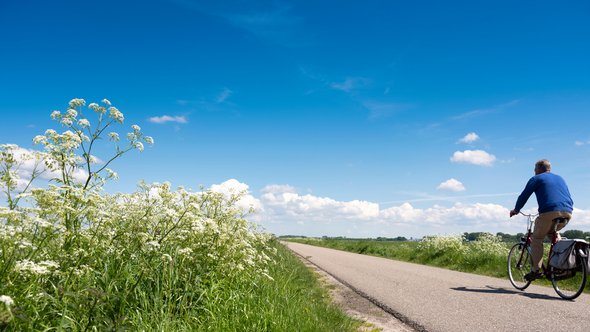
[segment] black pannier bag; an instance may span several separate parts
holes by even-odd
[[[588,259],[590,252],[590,245],[587,241],[580,239],[563,239],[554,245],[553,252],[549,264],[554,267],[561,270],[574,269],[576,262],[576,256],[577,256],[585,260],[587,267],[587,274],[590,274],[590,260]]]
[[[563,239],[554,245],[552,254],[550,260],[549,264],[553,267],[562,270],[566,270],[575,268],[576,260],[576,240],[570,239]]]

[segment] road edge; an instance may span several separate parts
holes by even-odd
[[[425,327],[417,322],[386,305],[374,298],[353,286],[340,278],[325,270],[307,258],[292,250],[286,246],[290,251],[316,268],[330,276],[351,290],[358,295],[367,300],[387,313],[391,315],[402,323],[419,332],[429,332]]]

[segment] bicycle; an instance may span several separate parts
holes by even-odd
[[[553,250],[554,246],[558,241],[557,225],[561,223],[567,223],[567,218],[556,218],[554,221],[552,239],[547,260],[547,266],[543,263],[540,271],[544,277],[551,281],[553,287],[559,296],[564,299],[571,300],[575,299],[583,292],[587,279],[587,252],[576,246],[576,263],[573,269],[562,270],[552,267],[549,263],[553,254]],[[531,244],[532,238],[532,230],[533,220],[536,215],[520,213],[528,218],[528,230],[526,235],[521,238],[520,242],[514,245],[510,250],[508,256],[508,273],[511,284],[517,289],[524,290],[533,282],[524,276],[532,270]],[[575,243],[588,246],[586,241],[581,240]]]

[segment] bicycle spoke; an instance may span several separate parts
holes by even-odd
[[[532,263],[532,259],[529,253],[527,246],[522,244],[515,244],[511,249],[508,256],[508,272],[510,281],[514,287],[520,290],[524,290],[526,288],[530,285],[530,281],[525,279],[525,275],[531,271]]]
[[[576,268],[572,270],[558,270],[551,267],[551,280],[554,288],[560,297],[567,299],[575,299],[582,293],[586,282],[586,263],[584,259],[578,258]]]

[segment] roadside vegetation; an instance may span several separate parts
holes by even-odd
[[[462,235],[446,236],[427,236],[419,240],[409,241],[398,238],[359,239],[333,238],[326,237],[320,238],[311,238],[291,236],[283,238],[284,240],[364,254],[450,269],[460,271],[502,278],[507,278],[507,257],[509,249],[518,241],[523,234],[512,235],[499,233],[495,235],[483,232],[481,233],[466,233]],[[586,238],[590,233],[574,230],[569,230],[561,233],[564,237],[573,238]]]
[[[105,183],[118,177],[110,167],[113,162],[132,150],[142,151],[155,141],[134,124],[126,135],[117,132],[125,116],[107,100],[87,105],[83,99],[73,99],[66,112],[54,111],[51,115],[64,132],[52,129],[34,138],[34,143],[42,147],[43,151],[35,151],[8,144],[0,145],[0,196],[6,203],[0,207],[0,331],[101,331],[110,330],[159,331],[352,331],[359,325],[329,303],[326,292],[318,284],[311,272],[270,235],[261,232],[244,218],[246,212],[236,207],[241,193],[221,193],[203,189],[195,192],[181,187],[174,189],[167,183],[141,184],[135,193],[108,194],[103,190]],[[108,144],[112,150],[112,155],[106,154]]]
[[[504,243],[496,236],[489,234],[483,234],[476,241],[468,242],[461,236],[428,236],[419,241],[389,241],[366,239],[361,239],[301,238],[290,238],[285,240],[296,242],[342,250],[363,254],[372,255],[404,261],[441,267],[465,272],[469,272],[498,277],[506,276],[506,257],[508,250],[508,245]]]

